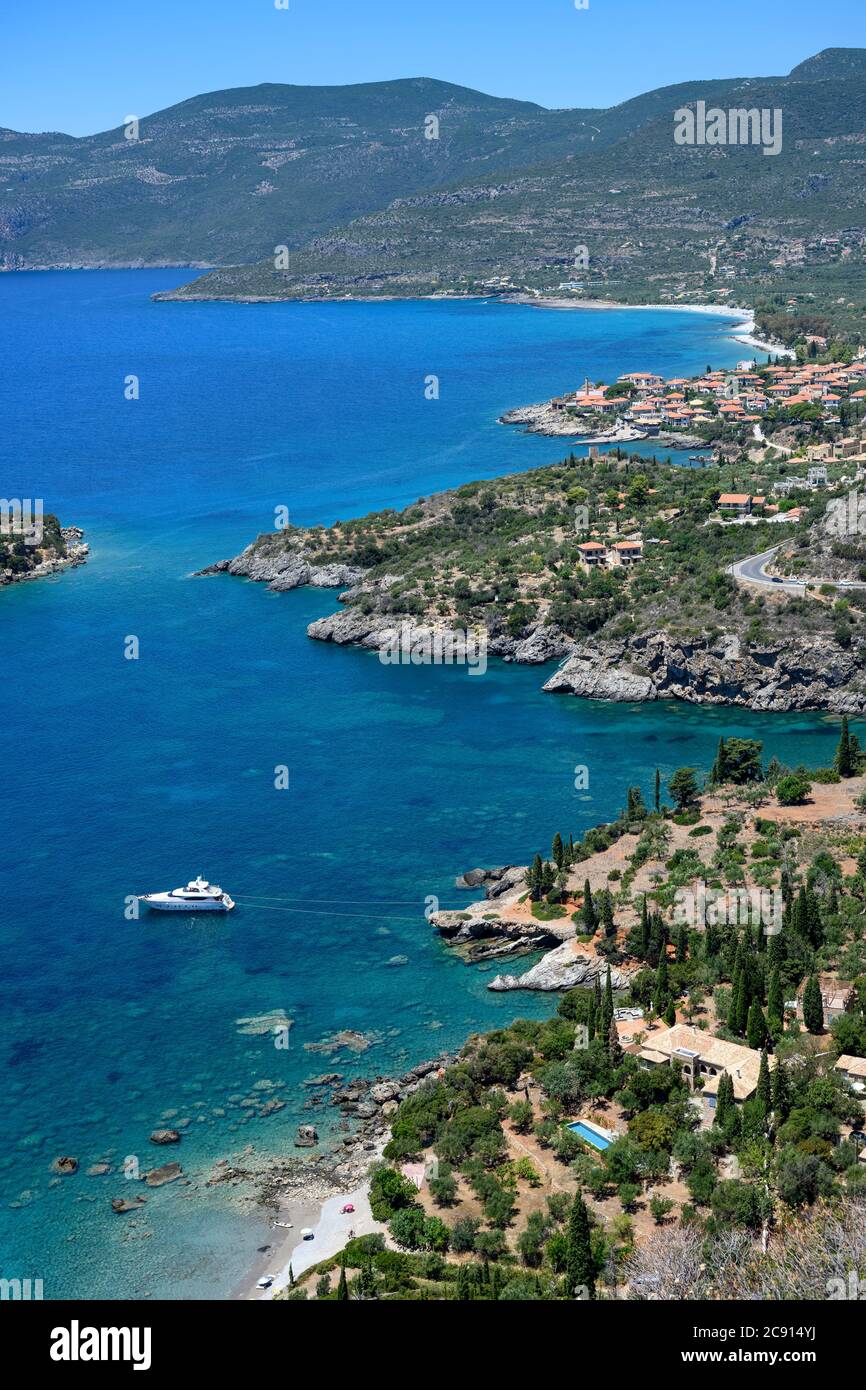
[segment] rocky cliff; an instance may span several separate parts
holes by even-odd
[[[650,632],[619,641],[602,641],[578,645],[544,686],[546,692],[569,693],[585,698],[632,702],[662,699],[678,699],[693,703],[731,704],[769,711],[822,710],[853,714],[866,711],[866,677],[863,652],[853,644],[848,650],[829,639],[816,636],[763,646],[748,645],[734,633],[685,642],[664,632]]]

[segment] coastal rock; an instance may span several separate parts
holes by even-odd
[[[158,1187],[173,1182],[182,1176],[183,1171],[181,1165],[177,1162],[170,1162],[148,1172],[144,1175],[144,1182],[149,1187]]]
[[[692,703],[730,704],[768,711],[824,710],[855,715],[866,711],[866,684],[863,679],[864,652],[856,644],[845,650],[829,638],[814,635],[765,645],[746,644],[734,633],[724,633],[715,638],[675,639],[662,630],[619,641],[604,641],[579,647],[544,685],[546,692],[575,694],[581,697],[622,701],[677,699]]]
[[[506,643],[500,643],[494,638],[490,645],[490,650],[493,655],[502,655],[505,659],[521,664],[542,664],[562,656],[573,648],[573,643],[556,627],[539,624],[523,639],[513,644],[509,639]]]
[[[474,889],[483,887],[487,900],[493,900],[522,885],[526,874],[526,866],[509,866],[488,869],[477,868],[466,872],[455,880],[455,887],[459,889]]]
[[[370,1093],[370,1098],[378,1105],[382,1105],[389,1101],[396,1100],[400,1094],[400,1090],[399,1083],[388,1081],[372,1086]]]
[[[145,1198],[141,1197],[136,1197],[132,1199],[113,1198],[111,1202],[111,1206],[113,1211],[118,1214],[124,1214],[137,1211],[145,1205]]]
[[[77,1159],[73,1157],[64,1155],[57,1158],[51,1163],[51,1171],[56,1174],[65,1175],[70,1175],[76,1173],[80,1164]]]
[[[149,1137],[150,1142],[159,1145],[167,1145],[179,1143],[181,1139],[181,1133],[175,1129],[159,1129],[152,1132]]]
[[[362,569],[342,564],[313,565],[304,557],[303,552],[285,545],[279,532],[272,537],[260,537],[236,558],[221,561],[198,572],[196,578],[222,573],[245,577],[254,582],[266,583],[273,591],[281,592],[307,585],[318,587],[343,587],[357,583],[364,573]]]
[[[318,1133],[314,1125],[302,1125],[298,1127],[297,1135],[294,1142],[296,1147],[312,1148],[318,1143]]]
[[[91,1165],[87,1170],[87,1176],[103,1176],[111,1173],[112,1169],[110,1164],[103,1162]]]
[[[506,991],[518,989],[527,989],[547,992],[570,989],[580,985],[591,984],[598,978],[604,981],[609,964],[600,958],[580,951],[573,942],[564,942],[521,976],[507,975],[497,975],[487,988],[493,991]],[[611,967],[611,983],[614,990],[628,987],[630,974],[616,967]]]
[[[488,913],[475,906],[459,912],[431,912],[430,924],[451,945],[470,945],[476,942],[504,940],[526,945],[532,952],[547,947],[554,947],[574,935],[574,923],[567,917],[551,922],[538,922],[532,917],[513,917],[504,913]]]

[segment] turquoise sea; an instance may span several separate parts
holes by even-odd
[[[92,556],[84,568],[0,592],[0,755],[3,765],[0,958],[0,1067],[5,1141],[0,1148],[0,1276],[43,1278],[46,1298],[221,1297],[236,1284],[269,1234],[265,1223],[238,1212],[225,1188],[174,1185],[152,1192],[140,1217],[114,1216],[109,1201],[131,1190],[121,1175],[88,1177],[90,1164],[138,1157],[143,1168],[177,1157],[195,1180],[219,1157],[289,1150],[312,1073],[390,1074],[515,1014],[547,1013],[550,999],[489,994],[487,973],[462,966],[434,938],[423,914],[428,896],[458,906],[454,875],[471,866],[526,860],[559,830],[577,832],[616,813],[630,782],[650,790],[654,769],[709,762],[720,732],[750,732],[787,760],[827,761],[837,737],[834,721],[664,706],[606,706],[541,695],[544,671],[494,664],[482,679],[460,670],[382,666],[372,654],[309,642],[305,624],[334,607],[333,592],[303,591],[281,596],[230,578],[192,580],[191,571],[239,550],[286,505],[296,523],[323,522],[413,500],[438,488],[556,460],[566,448],[495,424],[503,409],[636,368],[683,374],[744,356],[719,317],[644,311],[552,313],[482,301],[258,306],[151,304],[150,293],[188,279],[185,271],[18,274],[0,275],[0,493],[44,499],[46,509],[86,529]],[[260,903],[217,919],[125,918],[126,895],[174,886],[199,872]],[[237,1019],[280,1008],[295,1020],[288,1052],[238,1031]],[[329,1056],[306,1048],[339,1028],[371,1034],[367,1053]],[[190,1120],[180,1151],[154,1149],[146,1136],[169,1115]],[[278,1093],[287,1107],[267,1119],[251,1119],[244,1098]],[[76,1176],[54,1179],[50,1163],[62,1153],[80,1160]],[[575,764],[590,767],[590,791],[573,790]],[[440,400],[425,400],[425,377],[440,377]],[[274,769],[290,768],[289,790],[275,790]],[[139,638],[139,660],[123,658],[127,637]],[[139,400],[124,399],[127,377],[139,378]]]

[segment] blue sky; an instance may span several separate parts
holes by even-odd
[[[127,114],[145,115],[203,91],[264,82],[339,84],[408,76],[431,76],[548,106],[606,106],[657,86],[695,78],[782,73],[823,47],[866,46],[865,0],[724,0],[716,5],[694,0],[589,0],[589,9],[577,10],[573,0],[288,0],[288,10],[277,10],[273,0],[68,0],[7,0],[4,11],[0,73],[0,125],[20,130],[60,130],[79,135],[117,126]]]

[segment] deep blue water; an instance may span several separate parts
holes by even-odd
[[[267,1228],[232,1208],[226,1190],[174,1186],[151,1192],[142,1217],[113,1216],[109,1199],[131,1191],[122,1176],[86,1177],[87,1165],[138,1155],[143,1168],[176,1156],[194,1178],[249,1143],[262,1153],[285,1150],[301,1117],[301,1079],[324,1070],[385,1074],[461,1041],[469,1030],[553,1007],[544,997],[489,994],[488,975],[451,959],[423,918],[428,895],[457,906],[453,877],[468,866],[526,860],[559,830],[577,832],[617,812],[626,786],[685,763],[708,764],[720,732],[752,732],[787,760],[826,761],[837,737],[833,721],[664,706],[604,706],[541,695],[543,671],[493,665],[482,679],[459,670],[384,667],[371,654],[309,642],[305,624],[334,607],[333,593],[309,591],[280,596],[235,580],[191,580],[191,571],[242,548],[285,505],[300,524],[406,503],[437,488],[558,459],[563,443],[524,436],[494,423],[502,409],[635,368],[682,374],[741,357],[720,319],[652,312],[552,313],[480,302],[253,306],[151,304],[149,293],[186,279],[184,271],[0,275],[0,493],[44,498],[46,508],[86,528],[93,553],[85,568],[0,592],[0,756],[3,765],[0,1085],[5,1100],[0,1169],[0,1274],[44,1279],[45,1297],[221,1296],[239,1280]],[[173,886],[202,871],[238,896],[269,899],[220,919],[126,921],[126,895]],[[295,1021],[288,1053],[237,1031],[236,1019],[282,1007]],[[304,1048],[339,1027],[373,1034],[368,1053],[330,1058]],[[283,1083],[284,1111],[252,1120],[241,1103],[259,1079]],[[169,1111],[192,1120],[179,1151],[153,1149],[146,1136]],[[79,1158],[79,1174],[54,1180],[49,1165],[59,1153]],[[575,764],[589,765],[590,792],[573,790]],[[440,376],[440,400],[424,400],[424,377]],[[124,378],[140,377],[140,400],[124,400]],[[274,789],[276,766],[289,766],[290,789]],[[139,638],[140,660],[124,660],[124,640]]]

